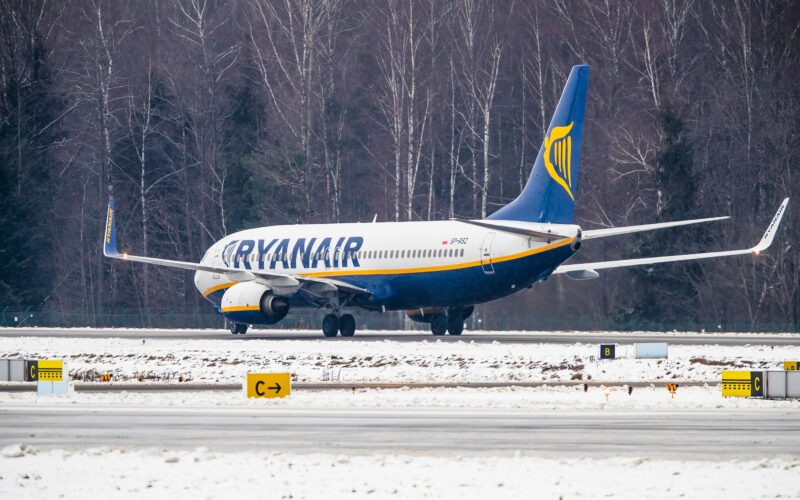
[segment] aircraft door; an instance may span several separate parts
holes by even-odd
[[[481,247],[481,265],[483,270],[485,274],[494,274],[494,271],[492,261],[492,243],[495,235],[494,231],[486,234],[483,240]]]

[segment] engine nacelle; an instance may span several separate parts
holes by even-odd
[[[290,307],[289,298],[275,295],[267,286],[254,282],[242,282],[227,289],[222,298],[220,312],[231,320],[240,323],[271,325],[281,320],[288,314]]]

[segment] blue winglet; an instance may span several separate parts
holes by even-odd
[[[105,230],[103,242],[103,252],[106,257],[119,257],[120,255],[117,250],[116,235],[116,230],[115,207],[113,197],[110,197],[108,205]]]

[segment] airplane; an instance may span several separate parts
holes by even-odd
[[[578,190],[581,148],[590,71],[588,65],[576,65],[572,69],[526,185],[518,197],[486,218],[461,220],[285,225],[248,229],[231,234],[213,244],[198,263],[119,253],[117,249],[116,214],[113,196],[109,199],[103,247],[105,257],[195,271],[194,285],[229,322],[232,334],[245,334],[249,325],[274,325],[286,317],[290,310],[308,308],[324,309],[322,332],[325,337],[353,337],[357,328],[352,309],[375,311],[403,310],[412,320],[429,324],[432,335],[460,335],[475,305],[507,297],[559,273],[578,280],[598,278],[598,270],[760,253],[771,245],[789,200],[785,198],[758,245],[744,249],[585,263],[567,263],[587,240],[721,220],[729,217],[716,217],[601,229],[583,229],[572,220]]]

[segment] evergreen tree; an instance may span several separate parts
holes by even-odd
[[[0,90],[0,191],[0,305],[38,305],[45,299],[52,284],[51,256],[52,235],[48,234],[48,223],[54,215],[48,210],[53,144],[59,140],[54,125],[60,114],[60,101],[52,92],[50,74],[46,65],[45,51],[38,33],[34,32],[29,46],[25,40],[13,40],[26,48],[9,49],[9,53],[25,54],[14,62],[22,67],[27,65],[27,71],[6,73],[12,76]]]
[[[660,328],[666,325],[685,324],[696,320],[697,307],[693,307],[698,295],[692,283],[702,274],[697,263],[678,263],[631,268],[633,298],[633,306],[614,319],[630,327]],[[687,136],[683,121],[669,105],[658,116],[663,135],[662,146],[656,158],[655,180],[658,197],[657,222],[663,222],[693,218],[698,215],[694,212],[697,193],[697,184],[694,169],[694,156],[692,143]],[[641,234],[634,245],[629,258],[686,253],[689,246],[705,239],[697,228],[677,228]]]

